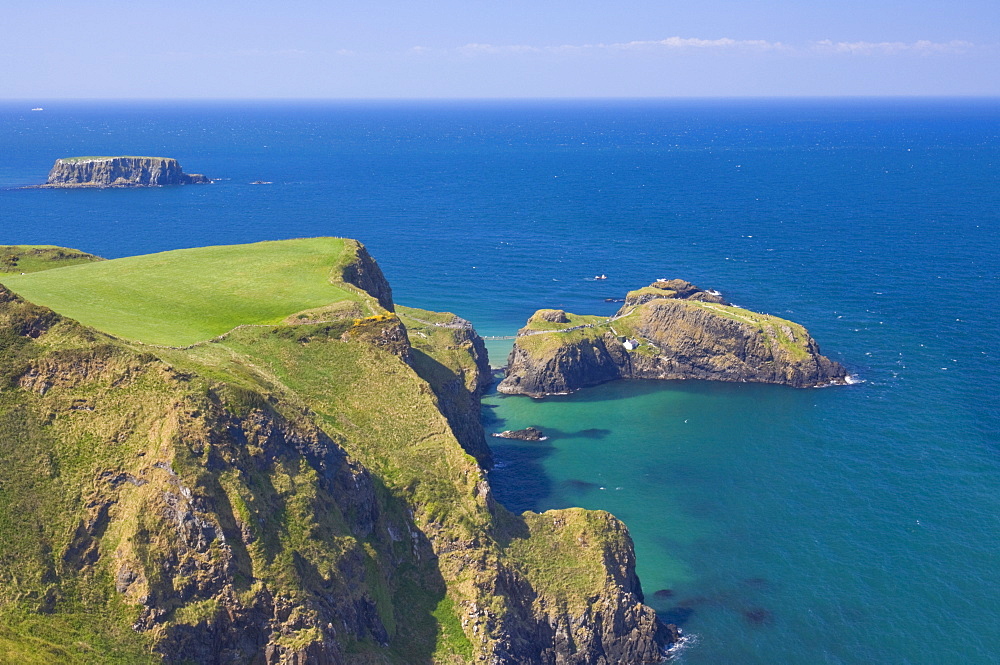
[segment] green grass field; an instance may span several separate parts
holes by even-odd
[[[22,275],[0,275],[0,282],[25,299],[118,337],[154,344],[182,346],[210,339],[243,324],[277,324],[293,313],[341,301],[361,299],[353,290],[339,286],[342,265],[350,259],[343,238],[311,238],[180,250],[63,267]]]

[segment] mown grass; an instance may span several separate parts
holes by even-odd
[[[182,346],[210,339],[243,324],[276,324],[292,314],[346,300],[358,300],[361,296],[349,289],[338,286],[341,265],[346,258],[344,240],[333,238],[311,238],[180,250],[72,266],[24,275],[0,276],[0,282],[29,301],[39,304],[117,337],[154,344]]]
[[[152,460],[168,459],[172,475],[210,500],[223,528],[234,532],[238,519],[254,537],[247,545],[232,537],[234,589],[245,596],[264,585],[296,604],[319,592],[372,597],[391,637],[388,650],[367,639],[344,638],[344,649],[355,663],[468,663],[475,651],[461,625],[462,602],[478,597],[475,584],[489,584],[490,578],[452,555],[422,558],[414,554],[429,545],[406,535],[409,521],[454,543],[487,539],[494,523],[481,490],[479,469],[455,439],[426,382],[397,357],[363,339],[341,338],[353,321],[340,321],[242,329],[222,341],[189,349],[138,350],[117,342],[95,349],[95,335],[64,321],[38,339],[0,344],[0,361],[16,369],[43,359],[61,370],[45,393],[14,389],[15,371],[0,390],[0,427],[12,444],[0,453],[0,467],[5,468],[0,506],[0,654],[15,653],[17,662],[144,663],[154,636],[131,633],[134,596],[118,596],[112,575],[118,555],[140,562],[150,588],[175,588],[182,575],[168,580],[161,562],[171,548],[173,526],[144,508],[157,487],[155,477],[141,489],[126,483],[118,493],[111,523],[101,540],[100,580],[66,573],[52,614],[38,614],[53,583],[51,563],[67,552],[88,496],[106,491],[105,469],[142,475]],[[287,278],[308,295],[318,283],[324,298],[335,292],[373,304],[356,290],[328,285],[349,253],[342,241],[317,240],[205,249],[209,256],[154,255],[124,266],[115,277],[143,304],[149,291],[165,299],[156,311],[188,326],[197,326],[196,313],[169,311],[175,290],[220,298],[231,329],[234,313],[245,313],[246,285],[263,272],[265,299],[280,300],[272,283]],[[576,514],[512,518],[499,507],[497,512],[515,522],[502,554],[553,602],[580,608],[603,587],[605,539],[599,533],[604,522]],[[240,419],[260,412],[285,418],[303,433],[317,426],[370,472],[382,520],[398,526],[404,538],[398,541],[382,529],[364,538],[351,532],[349,506],[334,505],[315,468],[285,443],[265,455],[263,439],[213,438],[207,429],[222,409]],[[473,365],[451,330],[424,324],[423,353],[457,376]],[[218,608],[210,598],[182,605],[165,601],[169,621],[194,624],[210,618]],[[228,296],[202,275],[191,287],[177,286],[178,272],[203,266],[245,285]],[[105,284],[109,302],[120,304],[127,298],[78,266],[48,271],[66,296],[79,273],[86,284]],[[363,563],[364,580],[341,580],[343,561]],[[316,631],[302,630],[282,639],[292,647],[318,639]],[[408,308],[402,314],[441,324],[449,316]],[[310,307],[285,301],[277,321]],[[75,588],[88,592],[86,603],[73,600]],[[221,459],[230,467],[217,472],[208,462]],[[311,275],[302,285],[294,281],[301,272]],[[386,330],[399,323],[383,316]],[[73,317],[67,305],[56,310]]]

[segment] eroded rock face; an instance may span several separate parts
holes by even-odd
[[[116,187],[138,187],[211,183],[210,179],[200,174],[185,174],[176,159],[159,157],[140,157],[123,156],[119,157],[94,157],[58,159],[51,170],[46,183],[43,187],[54,188],[95,187],[101,188]]]
[[[683,280],[661,280],[650,286],[630,293],[620,311],[608,322],[589,326],[580,334],[522,329],[510,355],[506,375],[498,388],[501,393],[534,395],[559,394],[621,378],[642,379],[694,379],[782,384],[800,388],[847,383],[847,369],[821,354],[816,341],[798,324],[731,306],[716,292],[703,290]]]
[[[817,343],[803,328],[790,326],[779,322],[759,324],[724,316],[711,309],[693,307],[681,301],[659,300],[650,303],[637,312],[638,318],[635,330],[658,349],[658,354],[629,353],[622,373],[631,378],[675,379],[680,378],[785,384],[795,387],[812,387],[845,382],[847,375],[845,368],[821,354]]]
[[[346,265],[342,272],[342,280],[364,291],[376,299],[381,306],[390,312],[394,311],[394,306],[391,287],[374,258],[368,252],[364,245],[354,240],[345,239],[351,251],[355,252],[355,258]]]
[[[516,341],[509,356],[505,377],[497,387],[500,393],[537,396],[569,393],[579,389],[623,378],[622,367],[627,364],[627,355],[622,344],[609,332],[605,337],[587,338],[558,345],[548,353],[540,354],[528,350]]]

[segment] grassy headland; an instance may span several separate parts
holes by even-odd
[[[286,662],[304,662],[306,657],[367,665],[460,665],[517,647],[504,662],[527,662],[554,644],[544,636],[519,645],[510,638],[561,622],[575,631],[564,651],[599,649],[591,627],[628,620],[612,637],[653,644],[653,610],[640,606],[618,571],[631,565],[631,546],[623,526],[606,514],[575,510],[513,516],[493,501],[485,474],[459,443],[449,417],[478,414],[475,335],[451,315],[401,307],[399,317],[383,308],[394,305],[342,280],[378,286],[385,283],[377,266],[355,241],[321,238],[185,250],[0,278],[33,305],[0,288],[0,431],[6,444],[0,451],[0,662],[118,663],[213,662],[218,653],[234,654],[228,662],[259,662],[266,646]],[[238,328],[216,343],[178,347]],[[174,344],[171,348],[143,346],[128,340]],[[420,341],[411,346],[403,322]],[[92,327],[126,339],[112,340]]]
[[[154,344],[182,346],[210,339],[243,324],[278,324],[289,315],[341,301],[357,301],[361,297],[339,282],[341,267],[353,257],[346,252],[343,238],[311,238],[241,245],[195,248],[77,265],[23,275],[0,276],[0,282],[24,298],[117,337]]]

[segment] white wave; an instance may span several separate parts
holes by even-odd
[[[685,651],[696,646],[699,642],[699,638],[697,634],[684,634],[678,641],[672,644],[669,648],[664,651],[664,657],[671,662],[681,662],[680,659]]]

